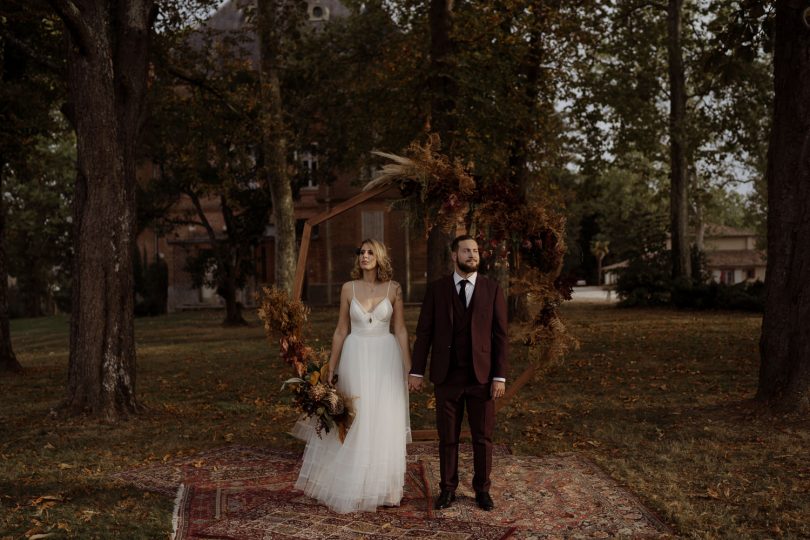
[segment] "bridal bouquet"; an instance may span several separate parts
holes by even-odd
[[[264,324],[266,335],[271,342],[279,335],[280,356],[293,370],[294,376],[283,383],[282,389],[286,387],[292,391],[296,406],[306,418],[314,418],[316,432],[320,437],[323,431],[329,432],[336,428],[341,441],[343,441],[354,417],[348,402],[328,379],[328,359],[324,352],[316,352],[313,348],[306,345],[303,338],[303,330],[307,322],[309,310],[300,300],[292,300],[285,292],[273,287],[264,287],[263,298],[258,313]]]

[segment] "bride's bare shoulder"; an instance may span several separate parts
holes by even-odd
[[[353,293],[353,281],[348,281],[343,284],[341,290],[341,296],[343,297],[347,296],[351,297]]]

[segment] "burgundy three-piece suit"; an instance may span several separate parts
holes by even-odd
[[[474,452],[474,469],[473,488],[478,492],[489,492],[492,455],[492,436],[495,412],[490,390],[493,377],[506,378],[508,369],[507,315],[505,298],[497,282],[478,274],[469,306],[465,308],[459,298],[452,275],[440,279],[428,285],[416,329],[416,340],[412,357],[412,374],[424,375],[430,354],[430,380],[435,385],[437,427],[440,443],[441,490],[454,492],[458,484],[458,444],[465,405],[467,407]]]

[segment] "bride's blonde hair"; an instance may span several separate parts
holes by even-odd
[[[381,242],[375,239],[365,239],[360,244],[360,249],[365,245],[370,245],[376,258],[377,266],[376,278],[380,281],[384,282],[392,279],[393,275],[391,260],[388,254],[386,246]],[[354,265],[350,275],[352,279],[358,279],[362,278],[363,272],[359,264],[359,259],[360,255],[356,255],[354,261]]]

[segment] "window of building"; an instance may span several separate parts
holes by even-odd
[[[300,165],[300,171],[299,186],[304,187],[318,187],[318,155],[313,151],[307,150],[302,152],[295,152],[294,156]]]
[[[756,276],[756,273],[754,268],[748,268],[746,271],[746,279],[750,280],[754,280]]]
[[[731,285],[735,283],[735,274],[733,269],[727,269],[721,271],[721,283]]]

